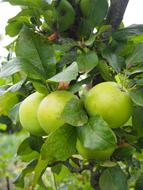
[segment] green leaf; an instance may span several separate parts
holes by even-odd
[[[139,137],[143,137],[143,107],[138,106],[134,106],[133,110],[132,119],[133,127],[136,132],[137,132],[137,136]]]
[[[10,37],[14,37],[14,36],[18,35],[18,34],[22,28],[23,24],[21,22],[15,21],[13,21],[9,23],[8,24],[5,29],[6,30],[6,34],[10,36]]]
[[[13,106],[18,103],[18,98],[16,93],[13,93],[9,92],[1,96],[0,97],[0,114],[4,114],[7,115]]]
[[[8,85],[0,86],[0,96],[1,96],[8,92],[15,92],[19,90],[25,82],[26,80],[26,78],[23,79],[17,83],[13,85]]]
[[[129,92],[131,98],[134,103],[139,106],[143,106],[143,89],[141,88],[137,89],[134,89],[130,91]]]
[[[122,67],[123,67],[124,63],[124,61],[123,57],[121,57],[117,55],[109,50],[107,50],[103,52],[103,57],[107,60],[109,64],[114,70],[115,71],[117,72],[115,73],[119,73],[120,72]]]
[[[100,185],[101,190],[109,190],[107,189],[114,190],[128,190],[127,180],[126,176],[119,166],[115,166],[117,167],[108,168],[105,170],[104,171],[100,177],[99,183]]]
[[[37,183],[38,183],[40,178],[46,169],[49,162],[47,159],[45,160],[46,159],[42,160],[42,158],[40,157],[34,171],[34,177],[32,182],[34,187]]]
[[[126,39],[133,36],[142,35],[143,33],[143,25],[141,24],[134,24],[128,27],[117,30],[113,35],[114,38],[118,40]]]
[[[18,121],[19,119],[19,108],[21,103],[16,104],[11,110],[10,109],[9,116],[10,118],[15,125]]]
[[[17,58],[13,58],[13,59],[7,62],[6,64],[2,65],[2,67],[0,73],[0,77],[6,77],[14,74],[22,70],[22,64],[21,64],[23,60]]]
[[[37,137],[33,136],[31,136],[25,139],[24,140],[19,146],[18,151],[17,149],[17,153],[19,156],[23,155],[28,154],[33,150],[39,152],[40,152],[40,150],[42,146],[42,145],[44,142],[42,138],[43,137],[39,137],[35,136]]]
[[[81,34],[90,34],[95,26],[96,26],[100,25],[103,21],[105,16],[106,16],[108,8],[108,4],[107,0],[90,0],[90,2],[86,8],[85,6],[86,12],[83,14],[85,14],[83,20],[82,18],[80,28]]]
[[[39,35],[26,28],[24,28],[21,32],[17,42],[16,45],[16,56],[25,61],[22,63],[22,68],[28,76],[35,79],[39,78],[44,80],[54,75],[56,71],[56,61],[54,49],[52,45],[47,41],[45,40]]]
[[[133,154],[136,150],[134,147],[128,144],[123,144],[123,145],[119,147],[114,151],[113,156],[115,158],[117,158],[115,159],[120,161],[123,160],[123,161],[129,159]]]
[[[98,66],[99,71],[102,77],[105,81],[112,81],[113,79],[110,68],[107,64],[106,61],[102,60],[100,60]]]
[[[94,51],[88,51],[90,52],[79,54],[77,57],[77,62],[79,69],[79,71],[83,72],[87,72],[91,70],[96,66],[97,66],[98,62],[98,58],[96,52]]]
[[[140,63],[143,62],[143,52],[142,54],[143,50],[143,43],[139,43],[139,45],[138,43],[136,47],[130,56],[126,59],[126,64],[127,68],[129,68],[133,66],[135,66]]]
[[[67,125],[65,125],[61,127],[48,136],[47,140],[46,141],[43,145],[41,151],[41,153],[42,159],[46,159],[50,162],[51,161],[65,160],[75,153],[76,151],[76,130],[73,126]]]
[[[81,126],[85,124],[86,122],[87,124],[88,119],[87,115],[84,109],[81,101],[77,99],[73,98],[69,101],[68,101],[64,108],[63,113],[62,111],[61,117],[65,122],[66,123],[67,123],[73,126]]]
[[[34,169],[37,163],[37,160],[33,160],[31,161],[27,164],[27,165],[22,171],[20,175],[15,179],[14,184],[18,187],[24,188],[24,178],[27,174],[32,172]]]
[[[73,62],[73,63],[60,73],[59,73],[51,78],[49,79],[48,80],[48,81],[53,82],[58,82],[62,81],[69,82],[75,79],[76,79],[76,78],[78,75],[78,67],[76,62]]]
[[[80,141],[81,141],[84,146],[84,147],[88,148],[92,150],[104,150],[107,148],[112,147],[116,147],[116,137],[115,135],[108,125],[102,118],[101,116],[97,115],[94,117],[89,119],[89,120],[88,124],[84,126],[77,129],[78,131],[78,137]]]

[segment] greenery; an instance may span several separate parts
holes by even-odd
[[[128,27],[124,27],[123,22],[115,31],[106,21],[109,6],[107,0],[55,0],[51,1],[45,0],[3,0],[21,7],[21,11],[14,17],[9,19],[6,29],[6,33],[11,37],[15,37],[13,42],[6,47],[9,52],[8,55],[1,64],[0,75],[0,134],[1,140],[0,145],[1,149],[0,158],[0,182],[5,185],[0,188],[4,188],[16,190],[24,189],[35,190],[71,190],[75,189],[90,190],[94,189],[99,190],[143,190],[143,126],[142,128],[143,117],[143,25],[132,25]],[[40,103],[40,107],[45,100],[48,104],[43,109],[42,113],[38,115],[40,108],[36,105],[31,103],[25,110],[25,121],[30,123],[33,130],[36,126],[35,121],[46,131],[42,137],[39,133],[32,134],[29,126],[27,129],[30,133],[23,131],[26,127],[21,121],[21,103],[35,91],[41,93],[44,97]],[[100,92],[86,100],[94,86],[98,89],[99,84],[107,84],[108,81],[113,81],[116,86],[116,99],[109,98],[114,95],[110,87]],[[127,110],[123,106],[127,105],[126,99],[123,105],[119,103],[121,99],[121,94],[128,97],[130,101],[131,112],[127,113],[126,119],[122,119],[122,113]],[[89,112],[84,102],[93,102]],[[118,120],[121,124],[116,128],[112,128],[112,124]],[[43,127],[43,123],[50,128],[50,132]],[[96,101],[98,97],[99,101],[100,99],[98,112]],[[114,116],[114,120],[105,120],[111,116]],[[66,98],[67,90],[69,95],[74,98]],[[114,109],[114,106],[120,110],[120,113]],[[53,95],[52,99],[48,98],[53,94],[59,94]],[[37,109],[32,110],[30,106]],[[108,102],[108,109],[105,109]],[[108,89],[110,92],[108,97]],[[14,181],[14,185],[10,184]],[[44,116],[46,120],[42,119]]]

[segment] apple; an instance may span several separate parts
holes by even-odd
[[[61,0],[59,3],[59,4],[57,8],[57,20],[59,25],[59,29],[61,32],[65,31],[70,28],[70,26],[74,23],[75,19],[75,11],[71,4],[66,0]]]
[[[115,147],[111,147],[106,149],[107,150],[94,150],[84,147],[82,143],[81,143],[79,139],[78,138],[76,145],[77,150],[78,152],[83,158],[88,159],[94,159],[98,161],[103,161],[109,159],[115,149]]]
[[[37,111],[40,103],[44,97],[46,95],[41,94],[37,92],[34,93],[29,96],[21,103],[19,111],[19,118],[21,123],[23,127],[24,128],[32,134],[37,136],[41,136],[45,134],[44,130],[41,127],[38,120],[37,115]]]
[[[60,118],[61,116],[62,111],[63,111],[66,104],[71,98],[77,98],[76,96],[71,93],[67,91],[54,91],[44,98],[40,104],[39,108],[38,109],[38,119],[40,123],[41,126],[47,134],[48,134],[54,131],[58,128],[62,126],[65,122]]]
[[[132,113],[132,102],[128,93],[127,90],[122,87],[115,82],[102,82],[94,87],[90,90],[88,92],[85,98],[84,104],[89,116],[93,116],[97,114],[100,114],[103,118],[109,125],[110,127],[115,128],[122,126],[123,124],[127,122],[130,117]]]

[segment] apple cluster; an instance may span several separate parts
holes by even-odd
[[[29,96],[21,103],[19,111],[19,115],[20,121],[23,127],[24,128],[34,135],[45,136],[51,133],[65,124],[64,120],[61,119],[61,115],[67,102],[72,98],[78,99],[77,96],[68,91],[61,90],[52,92],[46,96],[37,92],[34,93]],[[84,105],[85,109],[90,117],[100,114],[107,123],[108,123],[109,127],[114,128],[120,127],[127,122],[130,117],[132,113],[132,102],[128,93],[123,87],[114,82],[103,82],[98,84],[91,89],[87,93],[84,101]],[[114,150],[113,148],[109,148],[109,150],[102,151],[98,152],[94,150],[90,150],[83,145],[78,138],[77,143],[77,151],[85,158],[89,159],[93,158],[101,160],[102,159],[106,159],[110,157]]]

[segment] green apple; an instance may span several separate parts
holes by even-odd
[[[37,92],[34,93],[29,96],[21,103],[19,111],[19,115],[20,121],[23,127],[24,128],[32,134],[34,135],[41,136],[45,134],[44,130],[41,127],[38,120],[37,115],[37,111],[40,103],[44,97],[44,95]]]
[[[59,27],[59,29],[61,32],[65,31],[70,28],[70,26],[74,23],[75,19],[75,13],[74,9],[70,3],[66,0],[61,0],[57,8],[57,19]]]
[[[79,139],[77,141],[76,147],[79,154],[82,155],[83,158],[88,159],[94,159],[98,161],[103,161],[109,159],[113,152],[115,148],[116,147],[112,147],[105,149],[107,150],[94,150],[84,147],[82,143],[81,143]]]
[[[88,17],[90,9],[90,0],[81,0],[80,3],[80,8],[83,16]]]
[[[127,122],[131,115],[132,111],[132,102],[128,93],[126,90],[116,83],[114,82],[102,82],[91,89],[87,94],[84,101],[85,107],[89,115],[89,116],[93,116],[97,114],[100,114],[103,118],[109,125],[110,127],[115,128],[122,126],[123,124]]]
[[[77,98],[76,96],[71,93],[67,91],[55,91],[51,93],[46,97],[44,98],[40,104],[38,111],[38,119],[40,123],[40,124],[47,134],[48,134],[54,131],[58,128],[62,126],[65,122],[60,118],[61,116],[62,111],[63,111],[66,104],[71,98]]]

